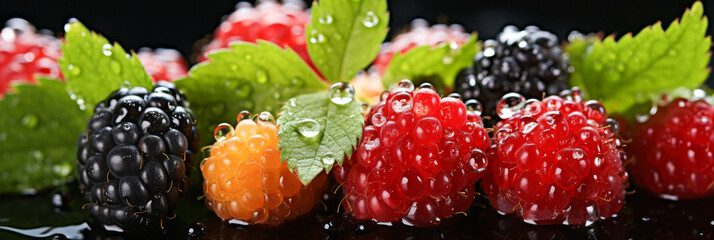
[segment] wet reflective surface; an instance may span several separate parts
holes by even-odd
[[[512,216],[502,216],[487,205],[488,200],[478,195],[468,215],[457,215],[437,229],[420,229],[402,225],[384,226],[369,222],[351,222],[347,217],[334,213],[338,202],[337,198],[329,199],[312,214],[284,224],[275,229],[258,226],[243,226],[225,223],[206,210],[202,200],[197,199],[202,193],[199,185],[194,185],[180,201],[176,212],[179,217],[166,223],[163,230],[131,234],[101,230],[86,219],[87,214],[81,210],[82,203],[76,184],[71,184],[57,190],[41,192],[35,196],[0,195],[0,239],[11,239],[29,237],[44,239],[71,239],[75,238],[98,239],[195,239],[202,234],[204,239],[384,239],[570,239],[714,239],[714,200],[681,201],[677,202],[655,198],[640,192],[628,195],[626,204],[618,217],[600,221],[587,228],[576,228],[565,226],[535,226],[527,224]],[[205,224],[200,226],[197,222]]]

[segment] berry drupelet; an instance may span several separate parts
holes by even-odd
[[[530,25],[520,32],[515,26],[507,26],[496,38],[484,42],[483,50],[478,52],[474,60],[473,67],[462,70],[455,81],[454,90],[466,99],[478,99],[484,106],[484,114],[497,119],[496,104],[503,95],[510,92],[518,93],[528,98],[540,98],[544,95],[555,95],[566,89],[569,77],[569,69],[568,62],[559,45],[557,37],[551,33]]]
[[[143,87],[122,88],[112,93],[109,98],[97,105],[85,131],[78,139],[77,167],[79,176],[79,186],[84,195],[85,203],[84,208],[89,210],[91,215],[100,225],[115,225],[127,231],[163,226],[165,219],[171,219],[175,216],[173,212],[179,197],[187,189],[193,156],[199,146],[199,137],[196,127],[196,120],[181,92],[172,83],[159,82],[150,93]]]

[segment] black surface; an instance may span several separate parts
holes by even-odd
[[[584,33],[599,32],[620,36],[629,32],[636,32],[660,20],[666,25],[680,16],[695,1],[689,0],[636,0],[568,1],[564,0],[550,1],[518,1],[510,0],[500,1],[478,0],[388,0],[388,7],[390,11],[390,37],[417,17],[425,18],[431,23],[458,23],[464,25],[467,30],[480,32],[479,39],[492,38],[507,24],[514,24],[521,27],[531,24],[536,24],[564,39],[570,31],[577,30]],[[12,17],[21,17],[31,22],[39,28],[62,33],[62,28],[69,18],[76,17],[90,28],[103,34],[113,41],[117,41],[126,48],[135,49],[146,46],[151,47],[165,47],[178,49],[186,56],[190,56],[195,42],[213,32],[220,22],[222,17],[232,12],[237,1],[154,0],[150,1],[140,0],[106,1],[86,0],[3,0],[0,4],[0,23]],[[706,15],[714,16],[714,0],[703,0]],[[708,35],[712,34],[713,24],[709,24]],[[710,75],[709,80],[710,85],[714,81]]]

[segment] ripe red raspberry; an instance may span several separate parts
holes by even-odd
[[[598,102],[593,100],[581,102],[579,91],[574,91],[573,96],[569,96],[565,99],[557,96],[551,96],[540,101],[533,99],[527,101],[520,95],[513,93],[505,95],[498,104],[497,111],[503,120],[495,124],[494,143],[489,152],[490,167],[482,181],[482,185],[494,208],[502,213],[515,214],[522,217],[526,223],[541,225],[550,224],[588,225],[599,219],[617,215],[623,204],[628,175],[623,168],[624,151],[621,150],[621,141],[617,134],[618,126],[616,122],[606,118],[605,108]]]
[[[381,75],[387,68],[394,54],[399,53],[405,53],[414,47],[427,45],[434,46],[443,43],[456,44],[459,46],[467,42],[470,36],[462,26],[456,24],[448,26],[443,24],[438,24],[430,27],[427,21],[423,19],[415,19],[411,24],[411,29],[407,32],[401,33],[394,38],[391,43],[385,43],[376,59],[372,65]]]
[[[20,81],[34,83],[36,75],[40,75],[52,78],[61,78],[60,68],[56,60],[61,56],[60,48],[61,42],[50,34],[45,33],[37,34],[35,27],[25,20],[17,18],[14,18],[7,21],[5,26],[0,33],[0,97],[4,94],[12,81]]]
[[[305,24],[310,21],[310,15],[309,10],[306,10],[302,1],[288,0],[284,0],[282,4],[272,1],[260,1],[254,8],[249,2],[242,2],[237,5],[236,10],[226,18],[216,30],[214,38],[208,45],[204,47],[200,61],[206,60],[205,53],[211,50],[229,47],[230,43],[236,41],[255,42],[259,39],[269,41],[278,45],[284,48],[288,47],[292,49],[313,69],[318,72],[310,58],[307,49],[305,37]]]
[[[483,175],[487,164],[485,151],[489,144],[488,134],[482,125],[480,117],[474,111],[468,111],[466,106],[458,99],[450,97],[440,98],[429,84],[424,84],[416,92],[411,82],[403,80],[397,88],[390,91],[388,95],[367,114],[362,139],[352,156],[334,171],[337,180],[341,183],[345,198],[341,205],[356,219],[383,222],[401,221],[409,225],[424,227],[434,226],[455,213],[466,211],[472,203],[475,183]]]
[[[141,48],[137,55],[141,62],[145,70],[152,78],[154,82],[163,81],[171,81],[187,76],[188,67],[186,62],[180,53],[177,50],[160,48],[152,51],[150,48]]]
[[[683,98],[678,98],[659,108],[651,118],[642,124],[636,127],[633,148],[635,157],[629,169],[637,186],[645,189],[664,198],[677,199],[705,198],[714,196],[714,150],[709,148],[714,145],[714,107],[704,100],[689,101]]]

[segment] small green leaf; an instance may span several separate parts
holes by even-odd
[[[363,117],[361,105],[356,101],[352,101],[343,105],[332,103],[328,92],[321,92],[312,94],[302,95],[290,100],[283,108],[283,110],[277,120],[279,127],[279,142],[278,147],[281,151],[281,161],[287,161],[290,169],[296,170],[302,183],[306,185],[322,171],[329,171],[335,163],[341,164],[345,156],[350,156],[362,134]]]
[[[76,157],[76,144],[77,138],[83,130],[90,115],[89,111],[82,111],[74,100],[67,94],[65,83],[60,81],[40,78],[37,85],[29,84],[14,85],[16,92],[6,94],[0,104],[0,193],[9,192],[23,192],[41,189],[66,183],[74,177]]]
[[[247,110],[254,113],[266,111],[276,114],[282,103],[291,98],[300,94],[314,92],[328,88],[299,56],[293,51],[289,49],[285,50],[269,42],[260,41],[256,44],[246,43],[232,44],[231,49],[217,51],[207,55],[210,61],[204,62],[193,67],[186,78],[175,81],[176,85],[183,90],[185,95],[191,104],[191,108],[201,122],[198,127],[201,135],[203,145],[207,145],[213,142],[213,130],[218,124],[226,122],[235,125],[237,115],[240,111]]]
[[[703,15],[703,8],[701,2],[695,2],[691,10],[687,10],[680,21],[675,21],[664,31],[660,22],[644,29],[634,37],[630,34],[624,36],[617,41],[611,35],[603,40],[575,40],[568,49],[574,71],[571,77],[571,85],[580,87],[589,98],[601,100],[610,113],[624,113],[629,116],[635,114],[628,111],[633,105],[648,101],[652,95],[658,95],[665,91],[680,87],[693,88],[697,87],[703,83],[709,73],[707,67],[710,55],[709,51],[711,43],[710,37],[705,37],[708,21]]]
[[[93,106],[104,99],[112,92],[125,85],[149,88],[153,85],[150,77],[145,71],[138,58],[133,53],[129,55],[116,42],[113,46],[102,36],[90,31],[78,21],[72,21],[66,25],[65,41],[62,45],[62,58],[58,59],[63,76],[67,79],[67,88],[88,106]]]
[[[380,45],[387,35],[389,16],[387,12],[387,4],[385,0],[356,0],[350,1],[337,0],[333,1],[314,1],[311,11],[311,23],[307,24],[306,29],[307,46],[310,57],[327,80],[332,82],[343,81],[348,81],[354,77],[357,72],[372,62],[379,52]]]
[[[420,46],[412,49],[403,54],[401,53],[395,54],[385,72],[383,79],[384,86],[388,88],[397,83],[403,79],[408,79],[413,80],[425,77],[434,76],[440,78],[446,86],[452,87],[456,76],[461,69],[468,67],[472,65],[475,54],[480,50],[480,46],[476,42],[476,35],[472,35],[470,39],[462,46],[454,44],[443,43],[437,46]]]

